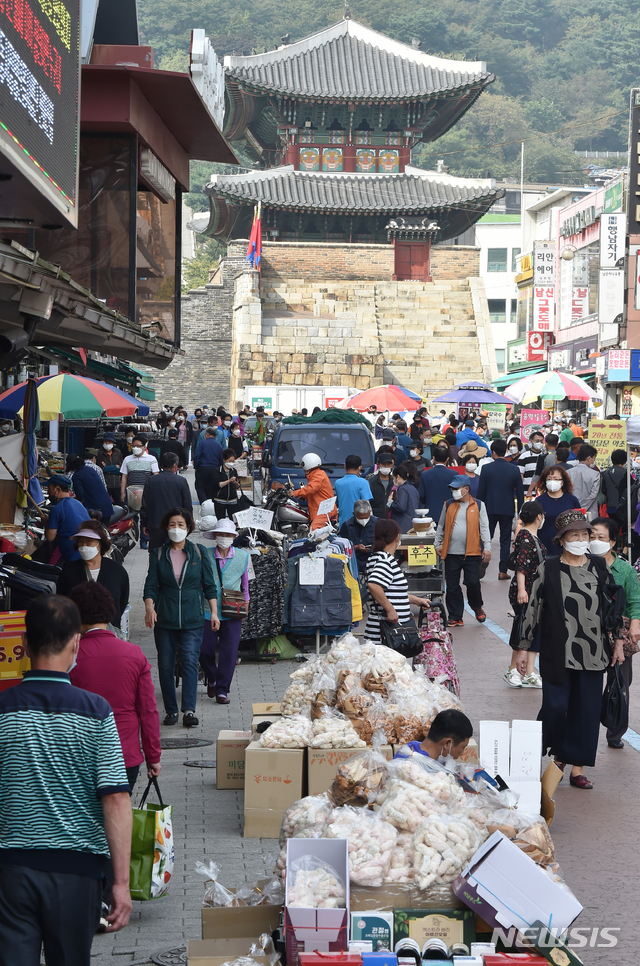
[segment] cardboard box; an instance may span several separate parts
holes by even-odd
[[[453,892],[488,923],[495,927],[526,929],[536,920],[543,921],[549,928],[562,932],[569,927],[582,910],[582,906],[576,899],[548,877],[545,872],[514,844],[496,830],[477,851],[463,872],[452,884]]]
[[[287,842],[287,871],[285,895],[286,921],[295,938],[299,953],[310,951],[329,952],[331,944],[343,938],[345,950],[347,941],[346,929],[350,907],[348,857],[348,841],[344,839],[299,839],[289,838]],[[335,909],[292,907],[288,906],[288,899],[294,880],[295,873],[293,869],[295,862],[306,856],[311,856],[332,868],[345,887],[345,908]]]
[[[278,838],[283,814],[291,804],[303,797],[304,757],[305,749],[269,749],[251,746],[247,748],[245,759],[245,822],[244,837]]]
[[[456,761],[474,765],[478,765],[479,763],[478,742],[473,738],[471,738],[464,752]]]
[[[394,946],[401,940],[408,937],[414,939],[421,947],[429,938],[440,938],[449,946],[455,943],[464,943],[468,948],[475,939],[475,913],[467,909],[451,909],[438,907],[423,909],[394,909]]]
[[[238,955],[247,955],[249,946],[264,932],[270,933],[277,929],[280,921],[281,905],[265,905],[255,906],[221,907],[203,907],[201,911],[202,929],[202,939],[219,942],[219,955],[232,954],[229,958],[234,958]]]
[[[396,955],[388,950],[386,951],[377,951],[362,954],[362,966],[397,966],[398,962],[398,959]]]
[[[509,779],[509,788],[519,795],[518,804],[518,808],[524,813],[536,815],[540,814],[541,808],[542,785],[540,781],[518,780]]]
[[[251,728],[251,732],[252,734],[256,732],[259,724],[266,722],[273,724],[279,719],[280,715],[260,714],[252,715]]]
[[[536,921],[526,934],[527,938],[541,955],[545,963],[549,962],[557,966],[584,966],[583,961],[565,942],[549,932],[542,922]]]
[[[509,783],[526,781],[539,782],[540,778],[542,751],[542,722],[535,720],[513,720],[511,730],[510,764]]]
[[[320,953],[316,950],[311,952],[303,952],[299,954],[300,966],[333,966],[362,966],[362,961],[361,954],[347,951],[329,952]]]
[[[354,755],[366,750],[362,748],[346,749],[319,749],[307,748],[307,759],[308,795],[316,795],[327,791],[333,782],[337,772],[341,765]],[[384,745],[381,749],[382,754],[389,760],[393,757],[392,745]]]
[[[190,940],[188,944],[187,960],[188,966],[223,966],[233,957],[218,952],[219,947],[217,941],[205,940]],[[252,957],[260,966],[269,966],[270,957],[257,955]],[[247,938],[244,942],[243,950],[232,955],[247,955],[252,940]]]
[[[394,917],[392,912],[379,912],[357,913],[351,912],[351,919],[350,940],[370,940],[372,944],[372,952],[394,949]]]
[[[485,966],[547,966],[547,960],[542,956],[536,953],[509,953],[501,952],[483,956],[484,960]]]
[[[508,721],[480,721],[479,752],[480,765],[493,777],[499,774],[504,780],[508,781],[509,769],[510,729]]]
[[[434,906],[433,894],[430,890],[421,890],[414,884],[385,884],[384,889],[351,885],[350,890],[350,906],[351,912],[367,912],[392,911],[397,908],[428,909]],[[447,899],[438,899],[438,908],[457,909],[466,909],[465,904],[449,890]]]
[[[351,941],[351,939],[348,943],[348,951],[362,954],[362,952],[372,952],[372,941]]]
[[[282,715],[282,707],[281,702],[263,702],[261,703],[252,703],[252,714],[257,715],[265,714],[272,715]]]
[[[541,784],[542,794],[541,814],[549,827],[552,823],[555,812],[555,801],[553,798],[555,791],[562,777],[562,772],[557,766],[554,761],[550,761],[542,776]]]
[[[245,780],[245,751],[251,739],[251,733],[246,731],[238,731],[224,730],[219,732],[216,747],[216,785],[217,789],[244,788]]]

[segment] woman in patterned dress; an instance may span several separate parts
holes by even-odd
[[[584,774],[584,766],[594,766],[599,733],[604,671],[609,664],[622,663],[624,659],[622,640],[618,639],[621,628],[614,634],[615,644],[611,658],[606,633],[601,622],[601,589],[611,579],[605,563],[598,557],[588,555],[591,526],[582,510],[570,509],[558,515],[554,540],[562,549],[561,556],[550,557],[540,565],[532,587],[523,622],[516,666],[522,675],[526,670],[527,656],[540,625],[540,671],[543,684],[540,715],[543,731],[543,753],[551,753],[562,771],[568,762],[572,765],[570,785],[582,789],[592,789],[592,783]]]
[[[539,650],[539,633],[527,654],[527,668],[525,676],[521,676],[516,666],[516,659],[520,643],[520,631],[522,616],[526,607],[539,566],[546,557],[546,551],[537,534],[544,521],[544,511],[542,506],[536,499],[523,504],[519,514],[520,528],[516,534],[513,553],[515,561],[515,572],[509,588],[509,600],[514,612],[514,619],[509,644],[513,648],[511,665],[503,677],[510,687],[542,688],[542,681],[535,669],[536,654]]]

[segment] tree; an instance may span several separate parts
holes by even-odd
[[[203,241],[203,236],[196,236],[196,253],[193,259],[186,259],[183,268],[182,293],[186,294],[192,289],[208,284],[211,276],[218,266],[220,258],[226,253],[226,246],[215,238],[207,238]]]

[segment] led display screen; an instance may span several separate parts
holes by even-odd
[[[79,2],[75,0],[0,0],[0,147],[30,180],[43,191],[70,220],[75,220],[77,181],[79,60]]]

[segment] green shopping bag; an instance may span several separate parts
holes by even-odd
[[[271,655],[279,660],[293,659],[302,652],[292,644],[285,635],[279,635],[272,638],[266,638],[260,641],[259,648],[259,654],[264,655]]]
[[[164,805],[157,780],[154,776],[149,781],[141,800],[140,807],[132,809],[133,820],[130,871],[130,890],[132,899],[143,900],[155,899],[168,894],[170,881],[174,865],[174,854],[172,820],[172,806]],[[152,783],[155,788],[160,805],[146,803]]]

